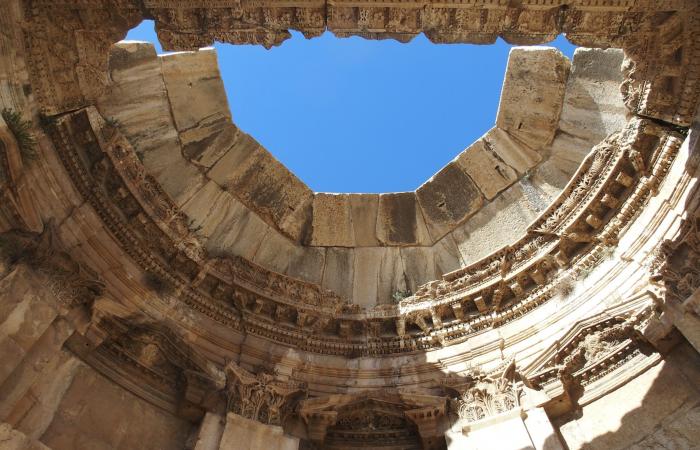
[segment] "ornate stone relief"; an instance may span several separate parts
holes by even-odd
[[[105,72],[109,45],[120,39],[145,16],[155,18],[158,36],[166,50],[190,50],[212,44],[214,40],[239,44],[278,45],[290,36],[289,29],[299,30],[308,37],[317,36],[327,29],[339,36],[357,35],[373,39],[393,38],[405,42],[423,31],[435,43],[465,42],[476,43],[493,43],[499,35],[512,43],[528,45],[547,42],[563,32],[575,44],[592,47],[620,47],[626,49],[631,62],[624,91],[628,104],[634,112],[685,126],[691,123],[697,99],[697,68],[691,65],[698,53],[698,7],[694,1],[672,0],[654,2],[629,0],[611,5],[585,0],[574,2],[553,1],[544,9],[539,1],[526,1],[513,5],[482,5],[466,2],[447,5],[435,5],[418,1],[387,6],[370,1],[359,2],[335,1],[329,3],[314,1],[291,4],[280,1],[270,1],[265,3],[149,0],[141,2],[136,0],[74,2],[57,9],[52,3],[24,0],[25,43],[31,62],[33,83],[38,89],[38,100],[46,112],[54,114],[87,105],[109,82]]]
[[[698,101],[698,4],[689,0],[599,2],[595,1],[551,2],[546,9],[536,0],[481,7],[470,1],[446,5],[409,2],[393,5],[344,1],[303,3],[152,0],[96,0],[57,2],[23,0],[22,24],[34,99],[48,116],[46,148],[53,144],[77,190],[142,274],[152,274],[172,288],[164,295],[174,310],[194,311],[238,334],[261,337],[286,347],[349,357],[415,352],[463,342],[476,334],[514,320],[551,298],[558,284],[569,275],[595,267],[663,182],[685,135],[677,126],[689,126]],[[398,304],[368,310],[343,303],[338,296],[317,286],[265,270],[243,258],[210,256],[188,226],[189,220],[144,168],[127,139],[90,104],[109,82],[106,64],[108,47],[146,16],[155,18],[162,43],[171,49],[190,49],[216,41],[278,45],[295,28],[312,37],[328,28],[341,35],[407,40],[423,31],[435,42],[493,42],[498,35],[517,43],[541,43],[563,32],[576,44],[624,47],[628,56],[623,94],[634,117],[625,129],[596,146],[558,198],[519,240],[482,260],[425,285]],[[313,441],[342,447],[347,442],[397,443],[404,448],[442,448],[444,441],[439,425],[447,410],[447,398],[409,393],[367,393],[300,400],[306,387],[264,371],[254,374],[231,362],[223,372],[167,326],[141,316],[94,315],[87,333],[70,338],[68,347],[102,373],[159,406],[196,420],[204,410],[228,410],[262,423],[281,425],[290,414],[299,413]],[[599,380],[630,366],[642,366],[655,358],[640,336],[655,309],[651,307],[598,317],[573,330],[520,376],[512,361],[491,374],[475,374],[460,386],[452,407],[462,420],[473,422],[518,409],[523,401],[522,384],[549,394],[562,389],[574,402]],[[46,277],[53,292],[67,308],[90,306],[104,295],[105,284],[96,273],[58,249],[49,224],[41,235],[16,230],[0,236],[0,242],[14,241],[22,250],[21,259]],[[686,217],[678,239],[661,246],[654,276],[666,299],[682,303],[690,314],[699,315],[698,304],[686,301],[700,286],[700,220],[697,214]],[[20,173],[7,139],[0,137],[0,210],[13,212],[12,224],[28,229],[39,229],[25,209],[28,198],[20,199]]]
[[[564,393],[575,407],[578,403],[586,386],[613,372],[633,360],[639,360],[636,365],[645,366],[641,361],[654,354],[653,348],[647,344],[643,336],[644,329],[655,314],[656,305],[652,302],[639,309],[611,316],[605,313],[588,320],[588,325],[576,328],[550,351],[545,353],[548,359],[544,360],[534,367],[524,368],[523,379],[526,385],[537,390],[548,390],[555,386],[554,382],[559,381]]]
[[[639,211],[663,179],[681,143],[681,135],[647,119],[633,119],[624,131],[611,136],[593,150],[563,192],[519,241],[478,262],[427,285],[397,305],[364,311],[353,305],[343,305],[338,296],[315,285],[273,273],[240,258],[209,258],[198,240],[186,226],[187,219],[145,171],[127,140],[111,127],[91,108],[58,119],[54,134],[61,157],[80,191],[91,203],[127,251],[144,270],[169,282],[182,300],[195,309],[232,327],[315,352],[351,355],[397,353],[459,343],[471,333],[508,322],[550,298],[557,283],[570,271],[595,265],[606,248],[617,243],[617,236]]]
[[[190,346],[166,324],[132,313],[122,317],[94,309],[91,323],[83,336],[74,336],[69,342],[69,348],[100,370],[104,371],[116,381],[132,385],[134,379],[138,379],[136,392],[148,400],[167,409],[175,405],[179,414],[194,419],[199,419],[205,410],[215,410],[219,408],[219,393],[226,385],[225,373]],[[111,368],[110,361],[120,361],[119,369]]]
[[[474,422],[512,410],[520,406],[520,389],[517,385],[517,376],[515,368],[515,360],[505,363],[505,369],[490,375],[476,374],[475,378],[468,388],[462,388],[459,397],[453,401],[456,412],[460,419],[470,422]]]
[[[299,414],[307,425],[308,435],[314,444],[323,448],[341,448],[349,442],[364,442],[382,446],[399,446],[403,448],[418,448],[435,449],[444,448],[445,443],[440,426],[440,420],[446,413],[446,398],[416,393],[385,390],[377,393],[364,393],[319,397],[302,401],[299,406]]]
[[[228,410],[247,418],[271,425],[282,425],[286,417],[294,411],[296,400],[305,393],[305,385],[292,382],[285,382],[277,380],[275,374],[262,370],[253,375],[233,362],[229,362],[225,368],[227,379],[226,391]]]
[[[678,238],[672,241],[665,241],[659,248],[652,270],[652,280],[662,288],[666,296],[678,302],[683,303],[700,287],[700,216],[696,212],[682,221]],[[693,311],[696,315],[700,316],[699,311]]]

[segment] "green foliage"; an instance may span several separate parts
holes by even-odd
[[[105,119],[105,123],[108,124],[106,125],[112,128],[116,128],[119,127],[119,121],[116,119],[112,117],[109,117]]]
[[[411,296],[412,294],[413,293],[409,290],[411,289],[403,291],[399,290],[395,291],[392,295],[392,299],[397,303],[406,298]]]
[[[31,121],[25,120],[22,117],[21,113],[7,108],[4,108],[1,113],[4,120],[17,141],[22,158],[24,162],[28,162],[37,158],[36,149],[36,141],[31,129],[32,125]]]

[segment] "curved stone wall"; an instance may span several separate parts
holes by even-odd
[[[697,97],[698,5],[689,1],[562,2],[476,5],[318,3],[306,5],[151,2],[16,2],[0,18],[0,104],[7,110],[0,121],[0,357],[0,439],[20,448],[122,448],[138,442],[145,448],[237,449],[244,439],[255,448],[493,448],[628,447],[636,433],[643,444],[692,442],[697,395],[697,361],[700,274]],[[313,36],[327,27],[339,34],[406,39],[421,30],[436,42],[490,42],[498,35],[522,44],[540,43],[563,31],[577,45],[624,48],[622,94],[629,118],[611,97],[619,51],[578,51],[567,80],[555,133],[538,121],[545,101],[532,117],[509,116],[502,107],[492,133],[476,144],[486,153],[493,137],[531,123],[519,144],[553,138],[529,176],[502,158],[521,178],[466,221],[472,242],[508,213],[509,198],[541,196],[537,215],[523,222],[524,233],[469,250],[459,247],[457,270],[433,269],[436,278],[396,304],[350,303],[304,273],[267,269],[247,255],[211,252],[191,221],[207,211],[185,213],[176,193],[187,191],[206,160],[186,145],[210,136],[206,149],[222,149],[235,130],[224,110],[203,100],[177,120],[164,108],[178,96],[187,99],[190,65],[166,64],[137,44],[115,50],[109,72],[108,47],[144,17],[155,17],[161,41],[171,48],[190,49],[219,40],[278,44],[291,26]],[[149,108],[117,101],[130,67],[151,70],[130,87]],[[286,211],[272,208],[247,215],[270,228],[294,223]],[[520,99],[517,73],[511,70],[502,99]],[[200,128],[177,128],[213,111],[221,112]],[[652,407],[658,396],[652,377],[670,397],[661,409]],[[165,161],[194,175],[158,178],[169,169]],[[382,258],[360,264],[369,273],[382,273]],[[383,246],[402,255],[430,246]],[[143,150],[164,147],[160,166]],[[654,427],[654,432],[635,433],[629,421]],[[342,248],[320,246],[328,273],[328,255]],[[206,51],[181,55],[185,59],[212,58]],[[475,165],[483,155],[474,147],[466,153]],[[543,50],[515,52],[513,57],[528,58]],[[603,409],[610,415],[603,424],[592,419]],[[117,119],[104,111],[109,106],[125,113]],[[214,93],[218,78],[201,82]],[[252,189],[247,202],[265,197]],[[642,404],[624,421],[625,409]],[[178,87],[168,91],[168,75]],[[338,262],[337,275],[349,268]]]
[[[379,194],[315,194],[250,137],[232,124],[213,50],[157,56],[151,44],[125,43],[113,48],[109,72],[114,85],[97,103],[102,115],[116,121],[146,167],[190,220],[211,254],[242,256],[269,270],[318,284],[339,294],[341,298],[366,307],[394,302],[393,295],[416,292],[421,285],[489,254],[517,238],[558,193],[592,145],[624,126],[626,113],[620,93],[622,54],[618,51],[578,50],[571,78],[568,82],[569,64],[557,51],[538,48],[513,50],[503,93],[496,126],[413,193]],[[592,64],[598,68],[594,75],[585,72]],[[545,98],[550,104],[535,103]]]

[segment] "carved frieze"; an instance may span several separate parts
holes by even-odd
[[[84,359],[119,383],[125,383],[135,389],[137,393],[148,400],[167,408],[175,407],[178,414],[194,419],[199,419],[205,410],[215,410],[220,407],[220,392],[225,388],[226,382],[224,372],[190,345],[168,325],[137,313],[124,313],[124,306],[107,304],[95,306],[90,324],[83,336],[74,336],[69,343],[69,347]]]
[[[624,48],[629,59],[623,93],[632,112],[686,126],[691,123],[697,103],[699,74],[692,61],[697,60],[700,13],[697,3],[690,1],[670,0],[651,3],[631,0],[612,4],[596,2],[555,2],[544,9],[539,1],[488,5],[470,2],[435,5],[417,1],[394,4],[379,4],[370,0],[355,2],[337,0],[329,3],[312,1],[290,3],[285,1],[253,2],[211,1],[121,1],[93,0],[56,8],[52,3],[23,0],[24,9],[25,43],[39,102],[46,112],[53,114],[87,105],[108,83],[106,65],[109,46],[121,38],[145,17],[154,18],[159,39],[166,50],[191,50],[210,45],[215,41],[237,44],[278,45],[290,36],[289,30],[299,30],[307,37],[318,36],[327,29],[339,36],[356,35],[372,39],[390,38],[405,42],[422,32],[435,43],[493,43],[499,35],[510,43],[526,45],[548,42],[563,32],[573,42],[580,46]]]
[[[643,338],[644,329],[655,314],[656,306],[648,297],[643,296],[640,300],[631,302],[630,306],[615,306],[610,312],[595,316],[575,328],[552,348],[541,356],[539,361],[524,370],[522,375],[526,385],[533,389],[557,392],[556,385],[561,386],[564,394],[574,407],[577,404],[587,386],[613,372],[631,361],[636,360],[636,364],[643,368],[646,357],[655,353]]]
[[[367,311],[345,307],[336,296],[315,285],[270,272],[239,257],[207,257],[196,237],[186,228],[187,219],[149,177],[128,142],[94,110],[88,109],[58,120],[55,134],[61,156],[79,189],[91,202],[131,256],[149,273],[154,272],[173,286],[181,299],[194,308],[237,329],[290,345],[323,353],[338,353],[352,356],[412,351],[459,342],[471,333],[512,320],[551,297],[551,292],[568,271],[577,271],[597,265],[601,253],[616,242],[617,235],[629,223],[663,178],[681,143],[680,136],[649,120],[635,119],[623,132],[611,136],[590,154],[560,196],[532,227],[531,231],[519,241],[477,263],[445,276],[444,280],[430,283],[398,304]],[[614,209],[603,199],[612,195],[617,199]],[[394,337],[385,336],[380,330],[394,331]],[[448,313],[458,303],[457,314]]]
[[[423,444],[423,448],[431,449],[444,448],[445,443],[442,431],[439,426],[441,418],[446,414],[446,398],[409,392],[387,390],[373,393],[368,392],[312,398],[301,402],[299,408],[299,414],[307,425],[308,434],[315,444],[324,448],[342,447],[349,442],[383,443],[409,448]]]

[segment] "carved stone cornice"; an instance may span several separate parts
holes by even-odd
[[[220,392],[226,387],[225,373],[191,346],[167,324],[134,313],[120,314],[125,310],[118,305],[111,306],[100,303],[94,313],[90,325],[83,336],[74,336],[69,342],[69,348],[107,377],[133,391],[150,402],[194,420],[199,419],[205,410],[216,410],[220,408]]]
[[[53,137],[63,161],[80,192],[89,201],[128,254],[148,273],[154,273],[170,284],[183,302],[212,318],[238,330],[311,351],[350,355],[395,353],[428,349],[460,342],[478,331],[511,321],[552,297],[556,285],[571,274],[594,267],[655,191],[664,178],[682,142],[682,135],[647,119],[633,119],[624,131],[613,135],[595,147],[554,203],[536,220],[522,239],[482,260],[421,287],[416,294],[394,305],[365,310],[353,305],[343,305],[337,296],[315,285],[271,272],[241,258],[209,258],[195,235],[186,227],[187,219],[147,173],[127,140],[91,108],[59,118]]]
[[[547,392],[551,398],[563,394],[574,409],[587,387],[628,365],[631,369],[620,372],[621,383],[638,372],[635,367],[645,368],[648,364],[648,358],[653,364],[655,352],[652,347],[646,343],[644,336],[645,329],[656,313],[657,305],[649,295],[641,295],[640,297],[580,322],[529,366],[523,369],[521,375],[525,384],[530,388]],[[608,380],[608,385],[616,385]]]
[[[22,0],[26,47],[38,100],[46,112],[53,114],[86,106],[108,83],[106,68],[108,48],[145,17],[155,19],[159,39],[166,50],[190,50],[211,45],[216,41],[238,44],[278,45],[290,36],[289,30],[295,29],[312,38],[328,30],[341,37],[356,35],[371,39],[396,39],[404,43],[422,32],[435,43],[493,43],[500,36],[510,43],[528,45],[548,42],[563,32],[574,44],[590,47],[616,47],[625,49],[630,59],[628,74],[623,93],[632,112],[684,126],[691,125],[698,98],[698,68],[694,63],[700,50],[699,40],[700,10],[693,0],[629,0],[611,3],[594,1],[528,1],[501,4],[466,2],[438,4],[422,1],[384,3],[368,0],[358,2],[348,0],[289,2],[282,0],[261,2],[150,0],[142,2],[134,0],[94,0],[57,5],[53,2]]]
[[[374,443],[395,440],[395,445],[408,445],[420,438],[424,449],[444,448],[444,430],[440,429],[441,421],[447,411],[447,399],[443,397],[393,390],[383,390],[379,392],[362,392],[355,394],[334,395],[304,400],[299,404],[298,413],[307,425],[308,435],[317,446],[327,446],[340,445],[347,440],[352,442],[363,441]]]

